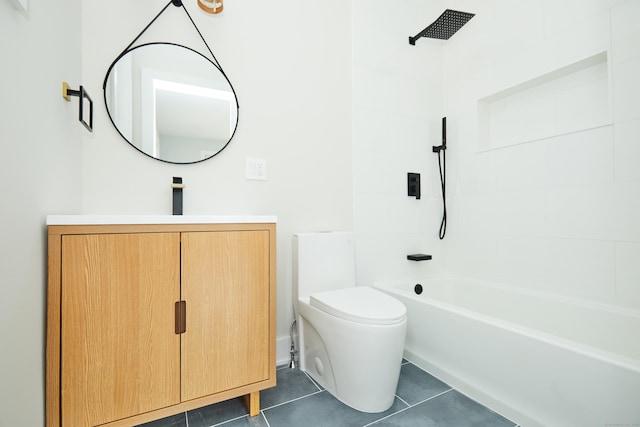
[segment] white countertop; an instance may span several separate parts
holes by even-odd
[[[47,225],[82,225],[127,224],[204,224],[227,223],[277,223],[277,217],[270,215],[161,215],[48,215],[46,219]]]

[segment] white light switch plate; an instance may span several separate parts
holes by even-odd
[[[266,159],[247,158],[246,161],[245,175],[246,179],[257,180],[266,180]]]

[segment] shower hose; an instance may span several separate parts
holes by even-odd
[[[437,151],[441,185],[443,205],[443,214],[441,223],[439,231],[439,237],[441,240],[444,239],[446,232],[447,212],[446,211],[446,158],[445,149],[441,149]]]

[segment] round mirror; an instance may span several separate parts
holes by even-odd
[[[149,156],[166,162],[182,164],[199,162],[216,155],[228,145],[237,129],[238,109],[237,97],[230,82],[216,64],[198,52],[180,45],[164,43],[151,43],[132,48],[117,58],[108,70],[103,86],[106,108],[113,124],[124,139],[136,149]]]

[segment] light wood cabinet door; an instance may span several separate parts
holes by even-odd
[[[61,418],[63,426],[92,426],[180,403],[180,336],[175,334],[174,303],[180,299],[180,233],[132,233],[125,234],[62,235],[61,276]]]
[[[270,294],[270,249],[269,232],[264,230],[249,231],[193,232],[182,233],[182,300],[186,301],[186,331],[182,336],[182,400],[185,401],[269,379],[270,371]]]

